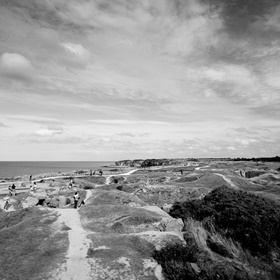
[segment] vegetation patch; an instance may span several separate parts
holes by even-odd
[[[174,204],[170,212],[173,217],[185,219],[191,217],[199,221],[203,221],[206,226],[213,225],[216,230],[227,237],[239,242],[244,248],[249,250],[252,254],[260,256],[267,256],[280,246],[280,207],[273,201],[269,199],[242,191],[237,191],[226,187],[222,187],[212,191],[201,200],[178,202]]]
[[[29,208],[14,212],[0,213],[0,246],[1,250],[0,259],[0,271],[1,279],[25,280],[40,279],[48,279],[50,273],[55,269],[60,267],[68,248],[67,231],[60,231],[59,226],[55,224],[57,217],[54,213],[36,208]]]
[[[170,280],[182,280],[186,279],[197,280],[215,280],[219,279],[228,280],[279,280],[279,273],[276,272],[278,267],[274,265],[269,266],[265,263],[251,256],[248,251],[243,251],[241,247],[235,244],[230,240],[217,233],[206,230],[202,223],[189,219],[186,222],[186,232],[184,236],[186,243],[184,246],[177,244],[170,244],[163,248],[154,252],[153,256],[162,267],[165,279]]]

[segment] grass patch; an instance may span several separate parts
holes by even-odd
[[[174,204],[170,212],[173,217],[185,219],[191,217],[200,221],[204,221],[206,225],[209,220],[217,231],[226,236],[240,243],[245,248],[249,250],[253,255],[264,256],[268,256],[274,249],[279,249],[280,243],[280,207],[272,200],[242,191],[237,191],[226,187],[216,189],[205,196],[203,200],[196,200],[183,202]]]
[[[59,232],[54,226],[54,222],[58,219],[52,212],[40,210],[35,208],[30,208],[17,211],[18,212],[0,213],[0,246],[1,250],[0,259],[0,271],[1,279],[25,280],[40,279],[48,279],[49,273],[60,266],[64,259],[68,246],[68,240],[65,232]]]
[[[89,230],[95,232],[101,232],[108,233],[112,232],[124,233],[135,232],[135,228],[141,225],[148,225],[157,222],[161,221],[161,217],[156,213],[143,209],[135,208],[127,206],[121,205],[102,205],[96,206],[87,204],[79,210],[83,218],[82,219],[83,226]]]
[[[142,270],[142,262],[139,263],[139,259],[148,258],[152,255],[155,249],[154,246],[144,239],[136,236],[130,235],[118,235],[113,233],[111,234],[103,234],[99,236],[94,235],[89,237],[92,239],[92,244],[93,248],[99,247],[105,244],[108,249],[104,250],[96,250],[90,249],[88,252],[88,257],[90,258],[92,257],[97,258],[101,261],[106,265],[112,261],[119,258],[121,256],[127,258],[131,260],[132,270],[138,270],[136,269]]]
[[[243,251],[239,245],[217,233],[206,230],[202,223],[191,219],[186,220],[186,232],[184,236],[187,245],[169,245],[158,251],[154,252],[153,256],[162,267],[165,279],[170,280],[181,280],[185,279],[198,280],[215,280],[219,279],[230,280],[275,280],[279,279],[276,270],[278,268],[273,265],[269,267],[267,264],[251,256],[247,251]]]

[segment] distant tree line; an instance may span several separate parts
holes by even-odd
[[[280,162],[280,157],[278,156],[274,156],[276,157],[266,157],[250,158],[238,158],[240,157],[232,159],[232,161],[254,161],[269,162]]]

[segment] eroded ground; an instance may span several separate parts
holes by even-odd
[[[32,274],[21,275],[13,279],[60,279],[77,279],[74,275],[78,268],[82,268],[79,279],[83,280],[92,279],[135,279],[142,280],[165,279],[161,268],[153,257],[154,252],[170,244],[185,244],[184,234],[186,229],[183,221],[169,216],[168,212],[174,202],[189,199],[201,199],[214,189],[223,186],[236,190],[243,190],[280,201],[280,163],[206,161],[190,163],[186,166],[168,166],[134,170],[128,173],[111,173],[104,176],[81,176],[74,178],[74,184],[72,188],[68,188],[69,178],[57,178],[45,179],[37,182],[38,189],[35,193],[30,190],[28,182],[20,185],[17,189],[18,194],[10,198],[11,204],[9,211],[15,211],[19,215],[27,209],[38,210],[36,214],[44,216],[46,212],[60,217],[55,223],[60,222],[60,231],[68,235],[68,250],[61,251],[64,257],[58,259],[56,263],[58,267],[54,269],[53,263]],[[75,191],[79,192],[81,197],[80,202],[87,200],[78,210],[73,208],[73,195]],[[7,184],[1,184],[1,208],[3,208],[3,198],[7,196]],[[73,250],[76,233],[82,233],[82,239],[77,239],[75,250]],[[7,218],[8,213],[1,211],[1,219]],[[2,246],[11,246],[10,243],[3,243]],[[7,229],[1,228],[2,233]],[[39,223],[35,227],[41,228]]]

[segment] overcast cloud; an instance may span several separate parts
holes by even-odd
[[[0,106],[1,160],[115,160],[127,158],[168,157],[243,157],[274,156],[280,154],[280,46],[280,2],[275,0],[134,0],[77,0],[0,0]]]

